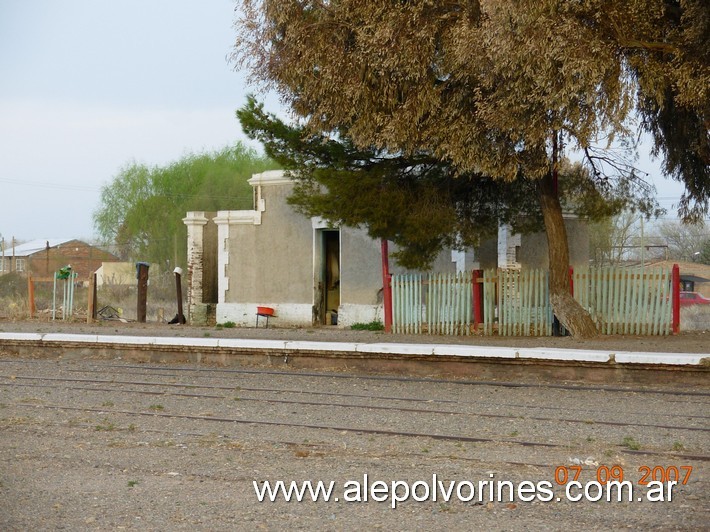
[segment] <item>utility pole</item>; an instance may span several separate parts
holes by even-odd
[[[643,213],[641,216],[641,229],[640,233],[641,239],[641,265],[643,269],[645,265],[645,253],[644,232],[644,226]]]
[[[149,272],[149,264],[145,262],[136,262],[138,284],[137,285],[137,323],[146,323],[147,301],[147,292]]]

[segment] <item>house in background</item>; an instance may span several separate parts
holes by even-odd
[[[112,261],[102,263],[100,267],[96,270],[96,286],[101,287],[106,285],[111,286],[137,286],[138,282],[137,273],[137,267],[135,262],[118,262]],[[150,277],[157,277],[161,272],[158,264],[150,264]]]
[[[188,212],[184,221],[188,229],[188,296],[189,318],[193,324],[221,323],[231,321],[241,325],[254,325],[257,305],[275,308],[279,326],[304,326],[332,324],[343,326],[383,319],[382,298],[382,263],[380,242],[371,239],[363,229],[332,226],[318,218],[308,218],[297,212],[287,202],[294,183],[279,170],[254,175],[249,181],[254,190],[254,210],[206,212]],[[498,242],[494,239],[474,250],[442,252],[432,266],[432,272],[443,273],[463,272],[481,268],[547,267],[547,247],[545,235],[512,235],[508,229],[500,228]],[[587,225],[576,219],[569,219],[567,224],[573,264],[587,264],[589,256]],[[390,273],[411,273],[397,265],[390,259]]]
[[[79,240],[73,239],[52,239],[46,240],[40,239],[4,249],[0,258],[0,274],[6,274],[12,272],[16,272],[38,278],[52,278],[54,273],[66,265],[71,265],[73,271],[78,274],[77,280],[85,281],[105,262],[112,262],[120,260],[115,255]]]
[[[661,261],[652,265],[655,266],[672,267],[674,263],[679,265],[681,290],[686,291],[697,292],[707,298],[710,298],[710,265],[695,262],[675,261]]]

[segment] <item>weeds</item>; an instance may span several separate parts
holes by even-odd
[[[103,423],[105,424],[100,424],[95,426],[95,431],[112,431],[116,429],[115,423],[109,422],[107,418],[104,418]]]
[[[627,436],[623,438],[622,444],[623,446],[631,450],[638,450],[641,448],[641,444],[632,437],[628,436]]]
[[[384,325],[379,321],[374,321],[367,323],[356,323],[349,327],[353,330],[381,331],[385,330],[384,329]]]

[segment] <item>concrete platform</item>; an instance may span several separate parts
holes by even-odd
[[[93,357],[126,359],[141,362],[183,362],[228,365],[249,365],[287,366],[293,369],[324,368],[379,372],[501,379],[533,379],[608,382],[661,382],[673,380],[702,385],[710,384],[710,354],[686,353],[640,352],[539,347],[513,347],[418,343],[368,343],[258,339],[176,337],[165,336],[1,332],[0,337],[0,356],[84,358]]]

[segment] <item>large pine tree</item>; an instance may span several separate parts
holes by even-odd
[[[708,75],[707,28],[708,2],[655,0],[565,2],[560,0],[383,2],[371,0],[301,1],[287,0],[244,0],[235,59],[250,68],[253,76],[275,88],[312,134],[346,134],[356,148],[377,150],[412,157],[421,152],[444,163],[453,176],[464,177],[468,187],[477,187],[476,175],[509,183],[529,181],[541,211],[549,244],[552,308],[572,334],[587,336],[596,333],[590,316],[570,297],[567,272],[569,256],[557,179],[563,146],[571,146],[583,153],[598,186],[629,170],[610,150],[634,141],[637,130],[632,121],[639,111],[668,167],[688,185],[688,212],[707,212]],[[683,127],[692,133],[691,157],[682,156]]]

